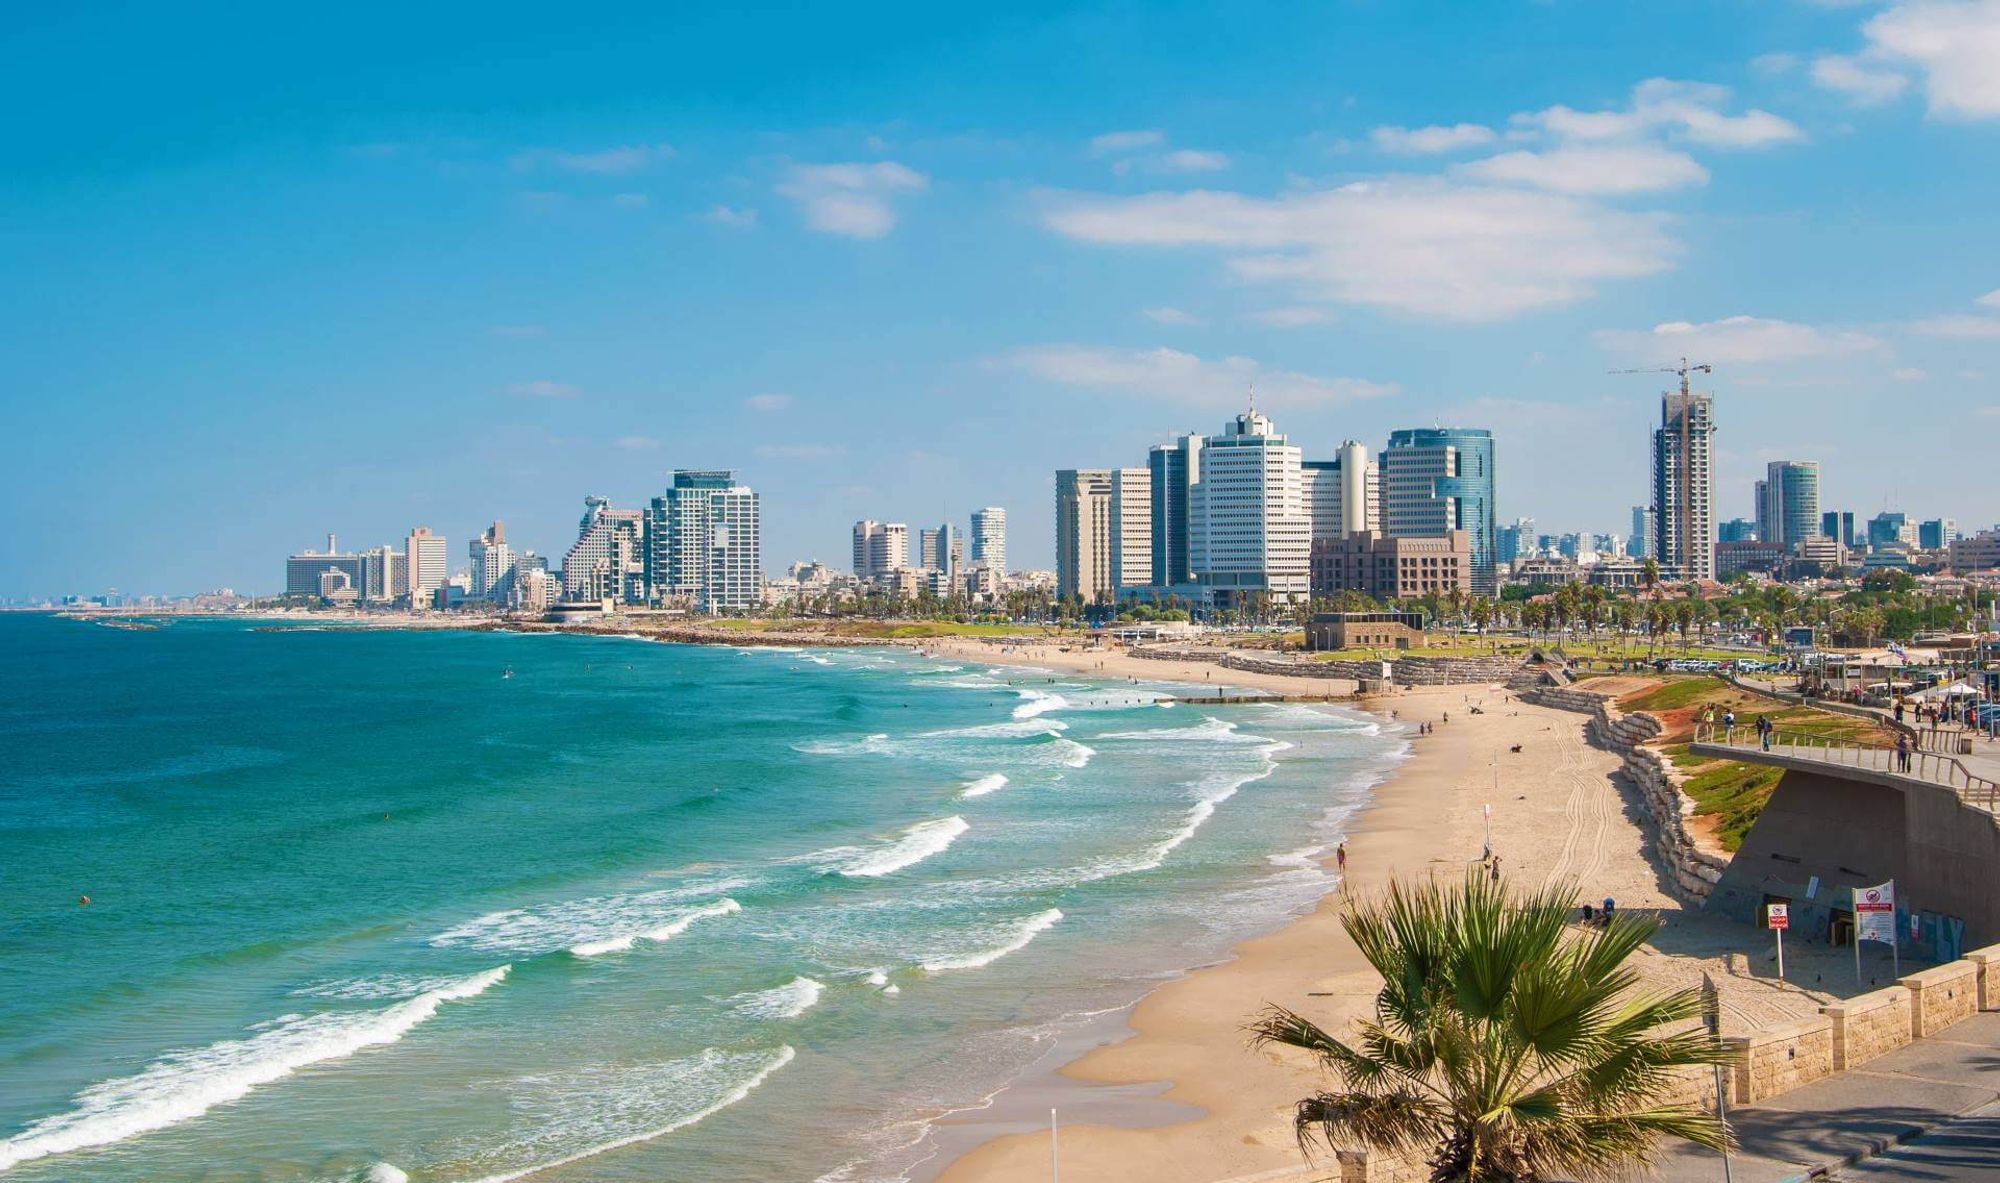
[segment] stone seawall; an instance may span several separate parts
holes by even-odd
[[[1843,1071],[1859,1066],[1908,1044],[1913,1040],[1911,990],[1899,985],[1867,993],[1821,1008],[1822,1014],[1831,1019],[1833,1026],[1833,1062],[1836,1071]]]
[[[1706,899],[1730,862],[1727,852],[1707,848],[1699,842],[1688,822],[1695,804],[1680,788],[1683,776],[1661,752],[1644,744],[1661,734],[1660,720],[1644,712],[1624,713],[1605,695],[1571,687],[1543,687],[1521,695],[1528,702],[1587,714],[1586,733],[1590,740],[1622,757],[1624,773],[1640,792],[1648,813],[1660,862],[1683,898],[1696,903]]]

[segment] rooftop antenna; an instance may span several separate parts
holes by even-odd
[[[1248,408],[1251,414],[1255,414],[1255,402],[1254,379],[1248,383]]]

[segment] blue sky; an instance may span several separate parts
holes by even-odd
[[[1016,565],[1049,563],[1053,468],[1142,463],[1145,447],[1177,431],[1217,429],[1248,385],[1310,455],[1434,421],[1494,429],[1502,516],[1533,515],[1545,529],[1623,529],[1645,490],[1645,447],[1663,379],[1605,373],[1686,355],[1715,363],[1725,516],[1750,513],[1750,482],[1769,458],[1820,459],[1829,506],[2000,521],[1993,455],[2000,411],[2000,0],[1843,5],[1786,0],[1609,5],[1557,0],[1525,4],[815,5],[551,10],[542,5],[365,5],[310,13],[267,6],[38,6],[8,16],[0,181],[0,385],[11,447],[0,477],[0,596],[275,587],[283,555],[336,531],[349,546],[391,541],[422,521],[462,544],[495,517],[517,543],[560,556],[589,492],[637,505],[676,467],[734,467],[765,496],[766,564],[844,556],[856,517],[934,524],[988,503],[1009,507]]]

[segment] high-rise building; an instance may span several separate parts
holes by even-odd
[[[1190,584],[1193,578],[1188,558],[1190,487],[1199,479],[1202,436],[1188,433],[1168,444],[1152,446],[1148,459],[1151,481],[1152,574],[1149,582],[1158,587]]]
[[[1188,510],[1189,564],[1204,597],[1216,608],[1238,605],[1251,596],[1262,595],[1275,605],[1308,599],[1312,522],[1305,502],[1301,450],[1276,430],[1271,420],[1252,408],[1227,423],[1222,434],[1206,437],[1200,448],[1199,478],[1191,484]]]
[[[447,540],[442,536],[432,533],[428,526],[414,527],[405,543],[409,600],[413,607],[429,608],[435,591],[444,585],[448,576]]]
[[[1074,598],[1085,604],[1108,603],[1115,594],[1111,538],[1112,502],[1110,469],[1071,469],[1057,471],[1055,482],[1056,593],[1059,598]]]
[[[1379,466],[1363,444],[1350,440],[1342,444],[1333,461],[1302,461],[1302,478],[1310,516],[1313,541],[1341,538],[1357,532],[1380,529],[1380,489]]]
[[[1918,545],[1921,549],[1932,550],[1941,550],[1947,548],[1959,535],[1954,519],[1941,519],[1922,521],[1918,526]]]
[[[655,603],[677,602],[708,613],[745,610],[761,603],[761,504],[755,491],[739,483],[731,470],[674,470],[664,492],[651,500],[646,516],[646,581],[648,597]]]
[[[1655,510],[1649,506],[1634,506],[1631,510],[1631,536],[1628,542],[1628,552],[1634,559],[1658,558],[1655,548],[1657,531]]]
[[[1653,551],[1663,569],[1680,579],[1715,579],[1715,528],[1714,505],[1715,477],[1712,455],[1714,425],[1712,397],[1706,394],[1669,393],[1662,396],[1661,425],[1653,434],[1652,464],[1653,494],[1656,533]]]
[[[1471,542],[1471,583],[1474,593],[1491,596],[1498,592],[1494,549],[1495,515],[1494,446],[1491,432],[1485,429],[1423,428],[1394,431],[1380,461],[1382,532],[1391,537],[1442,537],[1454,530],[1465,530]]]
[[[974,568],[994,572],[996,576],[1004,576],[1007,570],[1007,524],[1006,509],[990,505],[974,511],[971,516],[970,545],[970,562]]]
[[[1152,576],[1151,477],[1149,468],[1136,467],[1111,470],[1111,546],[1114,557],[1113,583],[1116,587],[1147,585]]]
[[[1884,511],[1867,522],[1867,541],[1870,549],[1879,549],[1914,546],[1916,542],[1916,525],[1904,512]]]
[[[505,602],[511,594],[516,559],[512,547],[506,542],[503,523],[496,521],[469,545],[469,597],[475,600],[493,602]]]
[[[1768,464],[1766,479],[1756,482],[1757,533],[1761,541],[1791,547],[1819,533],[1819,466],[1815,461],[1776,461]]]
[[[858,578],[878,578],[909,567],[909,527],[902,523],[882,523],[871,520],[861,520],[853,527],[853,569]]]
[[[646,538],[645,515],[642,511],[614,509],[607,497],[592,495],[585,498],[586,509],[579,523],[579,536],[566,553],[563,568],[564,598],[573,601],[638,601],[646,595]]]
[[[1859,544],[1856,532],[1855,515],[1849,511],[1826,511],[1821,514],[1820,531],[1825,536],[1839,541],[1844,548],[1852,548]]]
[[[940,557],[939,542],[939,530],[935,528],[922,528],[919,533],[919,569],[930,571],[939,571],[945,569]]]
[[[951,577],[965,569],[966,537],[953,523],[944,523],[938,530],[939,570]]]
[[[322,552],[309,549],[288,557],[286,565],[286,593],[289,598],[324,599],[326,590],[335,588],[353,590],[357,599],[367,580],[364,556],[338,552],[336,538],[330,534],[327,539],[327,550]],[[325,577],[336,572],[341,577],[330,581]]]
[[[1760,540],[1760,531],[1757,523],[1751,519],[1738,517],[1726,520],[1717,525],[1717,542],[1728,543],[1740,543]]]

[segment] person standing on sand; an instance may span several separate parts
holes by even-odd
[[[1347,856],[1344,841],[1336,845],[1336,853],[1337,869],[1344,874],[1346,868]]]

